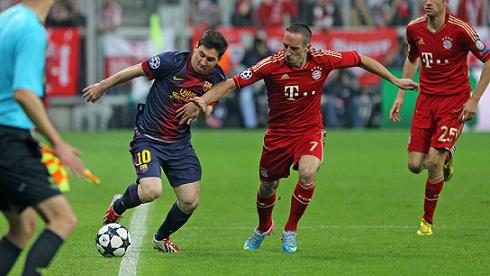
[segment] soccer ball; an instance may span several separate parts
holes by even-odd
[[[130,236],[128,230],[123,226],[119,224],[115,223],[111,223],[103,226],[98,231],[96,237],[96,246],[99,252],[105,257],[120,257],[124,256],[128,249],[130,245]]]

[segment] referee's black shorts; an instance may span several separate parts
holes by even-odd
[[[60,193],[60,192],[52,180],[45,166],[41,161],[40,144],[34,139],[29,131],[0,125],[0,210],[11,210],[19,213],[28,206],[36,206],[41,202]]]

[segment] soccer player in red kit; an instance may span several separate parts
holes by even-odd
[[[272,211],[276,201],[276,191],[280,179],[290,176],[290,166],[299,171],[299,178],[292,196],[290,214],[282,235],[283,247],[284,252],[293,252],[297,251],[296,240],[296,231],[298,222],[312,198],[315,187],[315,177],[323,158],[323,150],[324,134],[321,111],[321,92],[328,75],[333,69],[359,66],[388,80],[403,89],[418,89],[418,84],[408,79],[399,79],[392,75],[386,68],[376,61],[368,57],[360,55],[356,51],[338,52],[326,50],[316,50],[310,47],[311,31],[307,25],[295,23],[286,28],[283,40],[284,49],[266,58],[239,74],[217,85],[200,97],[193,99],[204,111],[206,103],[218,100],[234,90],[264,79],[268,91],[269,113],[268,129],[265,135],[259,171],[260,181],[256,199],[259,221],[259,225],[245,243],[243,249],[248,250],[258,249],[265,237],[274,231],[274,224],[272,218]],[[188,121],[189,116],[182,116],[182,122]]]
[[[447,12],[448,0],[423,0],[425,15],[409,23],[406,30],[409,47],[409,53],[403,68],[403,77],[412,78],[421,62],[420,81],[420,93],[418,97],[410,132],[410,138],[408,148],[408,168],[414,173],[418,173],[427,168],[428,176],[426,183],[424,203],[424,212],[417,234],[423,236],[432,235],[432,226],[434,211],[445,180],[449,181],[454,171],[452,164],[452,157],[454,145],[460,134],[465,121],[471,119],[475,114],[479,100],[484,92],[490,80],[490,50],[479,38],[477,34],[470,25]],[[470,51],[485,64],[480,79],[472,96],[468,73],[467,55]],[[401,121],[399,113],[403,103],[404,91],[400,90],[390,112],[390,118],[394,121]]]

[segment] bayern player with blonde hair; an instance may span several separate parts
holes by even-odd
[[[414,115],[411,127],[408,148],[408,166],[410,171],[417,174],[427,168],[428,176],[425,186],[424,211],[417,234],[423,236],[433,235],[432,227],[434,212],[445,181],[449,181],[454,173],[452,158],[455,149],[454,144],[461,134],[465,121],[472,119],[475,113],[480,99],[489,83],[490,77],[490,50],[481,40],[473,28],[467,23],[447,12],[448,0],[423,0],[425,15],[409,23],[406,31],[409,48],[409,52],[403,67],[403,77],[413,78],[420,63],[420,94],[417,99]],[[471,87],[469,81],[467,55],[470,50],[484,65],[481,77],[471,98]],[[400,89],[390,112],[390,118],[394,121],[401,121],[400,112],[403,102],[405,91]]]

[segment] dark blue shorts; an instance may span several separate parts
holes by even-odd
[[[130,144],[130,150],[138,179],[149,177],[161,177],[161,168],[165,174],[171,186],[174,187],[184,184],[200,181],[202,172],[199,160],[189,140],[184,140],[171,143],[166,143],[158,141],[142,136],[138,136],[133,139]]]

